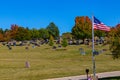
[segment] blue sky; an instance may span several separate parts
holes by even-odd
[[[94,14],[98,19],[104,23],[109,26],[114,26],[119,23],[120,23],[120,13],[119,6],[120,0],[0,0],[0,28],[6,29],[10,29],[11,24],[16,24],[20,26],[26,27],[39,29],[42,28],[46,28],[49,24],[50,22],[54,22],[58,27],[60,31],[61,34],[65,32],[71,32],[71,30],[75,23],[74,21],[76,16],[89,16],[91,19],[92,14]]]

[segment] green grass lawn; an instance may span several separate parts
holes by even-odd
[[[9,49],[5,46],[0,45],[0,80],[40,80],[52,78],[69,76],[73,76],[78,75],[85,74],[85,70],[87,67],[90,71],[91,74],[92,72],[92,57],[91,52],[92,48],[85,45],[80,45],[74,46],[76,45],[68,46],[67,45],[66,49],[61,49],[53,50],[52,47],[51,47],[47,45],[42,45],[39,47],[32,48],[32,46],[29,46],[29,50],[27,50],[26,51],[25,46],[20,47],[18,46],[12,47],[12,50],[7,50]],[[108,50],[103,53],[99,55],[96,56],[96,72],[102,72],[115,71],[120,70],[120,60],[113,60],[110,54],[110,51]],[[95,46],[95,49],[99,50],[104,49],[109,49],[109,46],[105,46],[97,45],[99,46]],[[81,55],[79,51],[79,48],[84,48],[87,54],[85,55]],[[26,60],[27,62],[28,60],[30,64],[30,68],[26,68],[25,65]]]

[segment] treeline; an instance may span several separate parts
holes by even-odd
[[[26,27],[22,27],[16,24],[11,25],[10,29],[2,30],[4,29],[0,28],[0,41],[7,41],[14,40],[21,41],[25,40],[38,39],[50,39],[50,37],[53,37],[53,39],[59,39],[60,35],[60,32],[58,26],[54,25],[56,24],[52,22],[45,28],[35,29],[36,28],[30,29],[28,27],[24,28]],[[79,16],[75,18],[75,25],[72,27],[71,32],[67,32],[62,34],[62,38],[71,39],[79,40],[79,39],[83,40],[83,43],[85,39],[92,39],[92,22],[88,16]],[[110,37],[118,37],[120,36],[119,32],[120,34],[120,24],[117,25],[113,27],[111,27],[111,31],[109,32],[102,31],[98,30],[95,30],[95,36],[99,38],[104,37],[108,37],[110,40]]]
[[[3,30],[1,27],[0,30],[0,41],[8,41],[13,40],[22,41],[26,40],[39,39],[49,39],[51,35],[54,39],[57,39],[59,36],[59,30],[57,26],[52,22],[45,28],[35,29],[36,28],[30,29],[27,27],[27,28],[19,26],[20,25],[15,24],[11,25],[10,31],[9,29]]]

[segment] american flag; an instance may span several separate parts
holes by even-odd
[[[107,26],[96,18],[94,16],[93,19],[94,17],[93,28],[96,30],[101,30],[106,31],[110,31],[110,27]]]

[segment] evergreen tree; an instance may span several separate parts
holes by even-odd
[[[49,35],[52,35],[54,39],[57,39],[59,36],[59,30],[57,26],[52,22],[47,26],[46,30],[47,29],[49,33]]]
[[[64,38],[61,45],[64,47],[67,47],[68,45],[67,39],[65,38]]]

